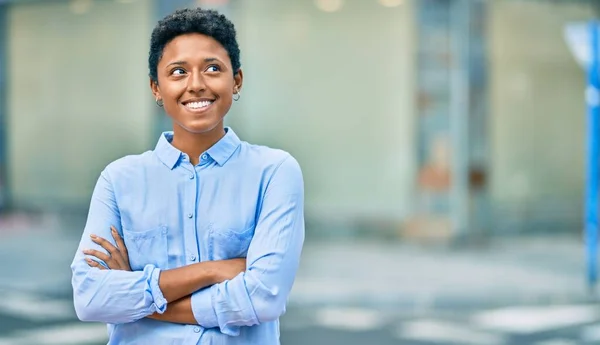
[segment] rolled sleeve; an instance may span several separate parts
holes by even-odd
[[[157,313],[161,314],[166,311],[167,305],[167,301],[164,296],[159,286],[159,278],[162,271],[158,268],[154,268],[150,277],[148,292],[149,292],[152,303],[152,307],[148,314]],[[145,267],[153,267],[149,265]]]
[[[96,268],[84,268],[88,265],[84,262],[73,265],[74,275],[73,281],[75,309],[81,321],[102,322],[114,324],[126,323],[136,321],[154,313],[164,313],[167,303],[158,285],[158,278],[161,270],[149,264],[141,271],[132,272],[115,270],[100,270]]]
[[[198,324],[206,328],[213,328],[219,326],[217,316],[214,308],[212,302],[212,291],[210,290],[215,287],[209,287],[198,291],[192,295],[191,299],[192,309],[195,319],[197,320]]]
[[[279,166],[270,180],[263,198],[255,231],[247,254],[247,270],[234,278],[201,291],[192,296],[192,308],[196,319],[202,327],[219,327],[222,332],[229,335],[238,335],[240,326],[251,326],[276,320],[284,313],[287,300],[292,287],[299,264],[304,238],[303,180],[299,164],[289,155]]]
[[[85,256],[82,252],[86,247],[102,251],[105,250],[91,240],[89,235],[94,234],[108,240],[112,239],[109,227],[114,226],[120,232],[120,213],[118,209],[109,175],[105,169],[99,178],[93,193],[87,221],[81,241],[71,265],[74,302],[75,311],[80,320],[85,321],[118,324],[136,321],[154,313],[162,313],[166,310],[167,304],[158,283],[161,270],[153,265],[147,265],[140,271],[102,270],[88,265],[85,260]]]

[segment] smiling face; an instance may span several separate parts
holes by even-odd
[[[157,83],[151,79],[151,88],[155,98],[163,101],[165,112],[173,119],[175,135],[182,130],[197,134],[204,134],[223,131],[223,119],[231,107],[234,94],[240,91],[243,78],[241,70],[234,74],[230,58],[227,52],[220,43],[211,37],[202,34],[193,33],[178,36],[165,45],[162,56],[157,67]]]

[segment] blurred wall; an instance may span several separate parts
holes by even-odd
[[[579,222],[582,214],[581,203],[583,199],[585,124],[586,113],[584,100],[585,74],[572,56],[563,37],[564,26],[567,22],[591,19],[593,15],[591,6],[580,3],[554,3],[515,1],[490,2],[490,49],[491,165],[491,185],[492,203],[500,221],[510,220],[530,223],[541,222],[554,224],[572,221]]]
[[[344,218],[350,222],[364,218],[398,220],[410,212],[415,164],[414,109],[415,88],[414,81],[415,45],[413,3],[407,0],[399,7],[385,8],[376,1],[348,0],[338,11],[329,13],[319,10],[312,1],[254,0],[234,2],[232,11],[240,36],[245,81],[241,100],[228,120],[246,140],[283,148],[291,152],[301,163],[305,177],[307,214],[310,218],[327,220],[329,225]]]
[[[413,212],[416,162],[416,36],[415,1],[405,0],[400,6],[388,8],[375,1],[346,0],[336,12],[326,12],[316,6],[317,1],[234,0],[220,10],[232,16],[238,30],[245,80],[241,101],[236,103],[226,121],[247,141],[287,149],[300,161],[305,175],[307,216],[328,223],[370,220],[401,221]],[[156,4],[172,5],[172,1],[92,1],[38,1],[8,7],[8,110],[9,181],[15,206],[61,207],[65,205],[87,207],[89,197],[100,170],[110,161],[128,153],[138,153],[154,146],[156,129],[166,129],[168,120],[157,123],[156,111],[148,86],[146,65],[149,34],[155,23]],[[589,5],[519,1],[489,2],[491,189],[492,206],[499,222],[514,230],[516,221],[526,226],[538,220],[553,224],[581,220],[585,133],[584,74],[571,55],[561,33],[566,22],[591,18],[593,13]]]
[[[92,189],[101,170],[110,161],[122,155],[148,149],[155,138],[151,138],[152,112],[152,101],[147,78],[147,50],[152,21],[151,10],[153,1],[138,1],[130,3],[120,3],[113,1],[96,1],[90,6],[62,1],[43,2],[10,6],[8,16],[9,25],[8,60],[9,79],[8,86],[8,128],[9,180],[11,184],[13,201],[17,206],[68,207],[87,207]]]

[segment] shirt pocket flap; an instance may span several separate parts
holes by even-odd
[[[151,229],[139,231],[123,228],[123,238],[128,252],[131,269],[135,271],[142,270],[146,265],[150,264],[161,269],[167,269],[168,261],[168,247],[167,243],[168,237],[168,229],[165,225]]]

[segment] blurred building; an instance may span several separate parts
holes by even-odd
[[[307,218],[311,232],[326,234],[377,234],[440,238],[540,231],[580,231],[583,209],[585,121],[584,74],[565,45],[563,31],[565,23],[591,19],[599,13],[593,1],[457,0],[75,0],[0,0],[0,208],[50,210],[86,210],[94,183],[103,167],[118,157],[151,149],[161,131],[169,128],[169,121],[153,102],[148,86],[147,63],[149,35],[157,20],[178,7],[196,5],[215,7],[233,18],[238,30],[245,78],[241,101],[235,104],[227,120],[244,140],[279,147],[291,152],[300,161],[305,175]]]

